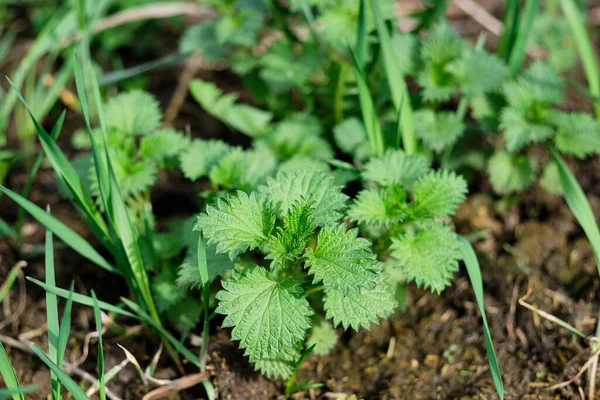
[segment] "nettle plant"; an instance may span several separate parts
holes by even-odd
[[[380,157],[371,159],[362,173],[364,181],[377,186],[361,191],[348,208],[348,199],[330,172],[319,168],[300,168],[280,172],[250,194],[241,191],[221,198],[198,217],[195,229],[202,232],[209,245],[215,245],[216,253],[227,253],[236,266],[232,276],[222,282],[223,289],[215,295],[219,303],[215,312],[226,315],[223,327],[233,327],[232,339],[238,341],[255,366],[268,376],[290,377],[304,347],[314,344],[316,353],[324,354],[335,345],[335,333],[330,324],[317,315],[322,309],[326,321],[332,319],[333,325],[358,330],[392,314],[398,305],[396,283],[384,271],[384,261],[389,259],[393,267],[399,268],[406,282],[415,281],[418,285],[440,292],[448,285],[460,259],[458,236],[450,230],[446,219],[464,198],[467,183],[453,173],[431,170],[425,159],[417,155],[409,156],[399,150],[391,150]],[[345,218],[360,222],[377,243],[375,248],[370,240],[359,236],[359,228],[349,228]]]

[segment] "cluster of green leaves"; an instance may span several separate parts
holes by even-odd
[[[327,320],[333,320],[333,325],[359,329],[390,315],[396,307],[395,293],[373,251],[369,240],[358,237],[358,230],[340,222],[345,213],[347,197],[335,183],[334,176],[320,168],[301,168],[288,171],[281,171],[250,194],[241,191],[221,198],[198,217],[196,229],[201,230],[210,245],[216,245],[216,253],[226,253],[232,261],[237,261],[232,277],[222,282],[223,288],[217,295],[218,304],[216,312],[226,316],[223,326],[232,328],[232,339],[240,341],[240,346],[260,370],[269,376],[287,377],[291,375],[306,335],[314,320],[315,310],[323,309]],[[313,328],[311,339],[307,343],[319,344],[318,353],[325,353],[335,342],[331,326],[321,322]]]
[[[502,132],[506,150],[497,152],[491,157],[488,168],[490,179],[496,190],[503,193],[508,193],[526,188],[536,179],[536,173],[539,168],[539,160],[526,155],[527,146],[536,143],[547,143],[551,140],[560,152],[583,158],[600,151],[600,128],[593,116],[582,112],[566,112],[555,109],[564,97],[564,83],[561,77],[549,64],[538,62],[528,67],[522,75],[505,83],[501,89],[506,101],[506,106],[497,114],[487,114],[499,122],[499,127]],[[552,192],[560,192],[556,165],[552,162],[544,164],[541,182],[546,189]]]
[[[416,154],[408,155],[399,150],[389,150],[380,157],[369,160],[361,174],[367,188],[359,192],[348,211],[349,218],[365,227],[368,233],[379,241],[380,248],[390,247],[392,265],[399,268],[407,281],[415,281],[417,285],[422,286],[436,292],[440,292],[450,283],[453,273],[458,269],[459,251],[458,237],[443,220],[454,214],[457,207],[465,198],[467,186],[463,178],[452,172],[441,170],[435,171],[430,169],[426,160],[421,156]]]

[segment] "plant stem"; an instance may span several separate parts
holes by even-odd
[[[200,355],[200,366],[201,372],[205,372],[206,362],[206,356],[208,347],[209,339],[209,324],[210,318],[209,305],[210,287],[210,283],[205,283],[202,288],[203,297],[204,320],[203,321],[203,334],[202,345]]]

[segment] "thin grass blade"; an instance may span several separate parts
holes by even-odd
[[[171,55],[165,57],[140,64],[130,68],[113,71],[102,75],[98,80],[99,86],[102,87],[112,85],[138,76],[155,69],[164,68],[178,63],[185,60],[191,56],[192,52],[186,52],[184,53],[179,53]]]
[[[574,0],[559,0],[561,8],[569,24],[575,40],[587,78],[590,91],[594,96],[600,96],[600,66],[598,62],[590,36],[586,28],[586,22],[579,8]],[[600,104],[595,104],[596,118],[600,120]]]
[[[64,308],[63,315],[61,319],[59,332],[58,337],[58,356],[56,364],[60,368],[62,368],[63,363],[69,336],[70,335],[71,325],[72,306],[74,290],[74,282],[72,282],[70,289],[68,293],[67,301]]]
[[[47,213],[42,209],[30,201],[24,198],[3,186],[0,186],[0,191],[9,197],[57,236],[70,247],[82,256],[95,263],[106,270],[119,275],[121,273],[100,255],[89,243],[73,230],[57,219]]]
[[[73,293],[68,290],[56,287],[49,286],[35,278],[27,277],[28,280],[44,289],[44,290],[49,291],[63,298],[67,299],[71,296],[73,302],[91,307],[93,307],[94,303],[91,297],[76,293]],[[105,311],[135,319],[140,320],[141,318],[134,314],[121,308],[105,302],[98,300],[98,304],[101,309]]]
[[[526,48],[529,36],[532,30],[534,21],[539,12],[540,4],[540,0],[528,0],[525,4],[522,18],[519,24],[519,28],[517,34],[513,47],[512,47],[508,64],[511,76],[515,76],[520,69],[526,57]]]
[[[498,48],[498,56],[508,63],[519,29],[520,5],[519,0],[509,0],[506,2],[503,20],[503,31]]]
[[[598,270],[600,275],[600,231],[591,207],[581,187],[563,159],[560,155],[552,146],[548,146],[550,152],[558,167],[560,180],[563,190],[566,202],[584,231],[589,241],[595,256]]]
[[[365,0],[360,0],[359,8],[358,21],[356,44],[355,57],[360,71],[364,71],[365,67],[368,57],[368,35],[366,30],[367,25],[366,16],[365,4]]]
[[[198,357],[197,357],[190,351],[178,340],[169,333],[163,327],[158,324],[139,306],[135,303],[130,300],[125,298],[121,298],[121,301],[128,307],[138,314],[139,318],[154,327],[178,352],[191,362],[198,367],[200,367],[201,363]]]
[[[4,380],[6,387],[10,390],[15,391],[12,395],[13,400],[24,400],[20,385],[15,372],[11,364],[5,349],[0,342],[0,374]]]
[[[60,330],[59,323],[57,295],[46,291],[46,309],[48,332],[48,336],[49,356],[52,361],[58,365],[59,331]],[[47,285],[55,286],[55,279],[54,256],[52,232],[49,230],[46,231],[45,256],[45,281]],[[52,388],[52,399],[61,399],[61,387],[60,382],[57,378],[54,373],[51,374]],[[50,211],[48,207],[48,215]]]
[[[39,387],[32,385],[28,386],[24,386],[19,389],[6,389],[4,388],[0,389],[0,400],[2,400],[12,398],[14,399],[14,396],[20,394],[25,394],[37,391]]]
[[[408,89],[401,70],[398,68],[399,64],[392,43],[390,35],[385,25],[381,11],[377,0],[371,0],[371,5],[380,43],[384,66],[394,105],[400,116],[401,128],[404,151],[410,154],[416,152],[417,146],[412,109],[410,102]]]
[[[98,382],[99,394],[100,400],[106,400],[105,376],[104,371],[104,355],[103,351],[102,330],[102,321],[100,309],[96,295],[92,289],[91,293],[93,301],[94,306],[93,306],[95,322],[98,335]]]
[[[10,291],[23,265],[19,263],[11,268],[6,278],[0,287],[0,305],[3,300]]]
[[[371,154],[374,156],[378,156],[384,152],[384,144],[382,131],[376,112],[373,100],[369,91],[368,85],[355,56],[354,51],[350,49],[354,64],[354,69],[357,85],[360,106],[367,135],[370,146]]]
[[[43,351],[40,347],[35,344],[31,344],[33,349],[41,360],[46,364],[57,377],[65,388],[67,389],[76,400],[89,400],[89,398],[77,383],[70,378],[65,372],[54,363],[50,359]]]
[[[496,390],[501,400],[504,399],[504,389],[501,374],[488,324],[484,306],[484,296],[483,285],[480,266],[475,252],[469,241],[465,237],[459,236],[461,244],[461,252],[478,305],[482,318],[485,343],[488,360]]]

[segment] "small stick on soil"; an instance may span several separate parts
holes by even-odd
[[[166,110],[164,119],[163,126],[170,126],[177,117],[187,95],[189,84],[195,75],[201,67],[202,63],[198,56],[194,54],[185,64],[185,66],[179,78],[177,87],[172,97]]]
[[[592,359],[594,360],[591,366],[590,373],[588,374],[589,380],[589,386],[588,399],[590,400],[594,400],[595,394],[595,384],[597,372],[598,364],[598,355],[597,355]]]
[[[152,391],[146,394],[141,400],[156,400],[164,398],[178,392],[194,386],[207,379],[209,374],[203,373],[195,373],[197,374],[188,375],[178,379],[172,381],[168,384]]]
[[[506,320],[506,327],[508,335],[511,339],[515,339],[515,327],[514,329],[516,318],[515,319],[516,312],[516,308],[518,297],[519,287],[519,283],[518,279],[514,286],[510,304],[509,313]]]
[[[568,386],[574,382],[581,377],[581,375],[587,371],[594,362],[594,360],[598,361],[597,360],[600,355],[600,351],[594,353],[575,376],[569,380],[552,386],[547,389],[551,391],[555,390]]]

